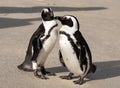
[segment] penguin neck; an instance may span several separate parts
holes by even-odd
[[[51,20],[49,21],[42,21],[46,31],[49,31],[50,28],[57,24],[55,20]]]
[[[63,25],[60,30],[61,31],[63,31],[69,34],[69,35],[73,35],[78,29],[73,27],[68,27],[70,26]]]

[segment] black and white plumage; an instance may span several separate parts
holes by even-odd
[[[79,30],[79,23],[76,17],[69,15],[65,16],[62,16],[64,17],[59,16],[55,18],[57,19],[61,22],[62,26],[59,33],[60,37],[59,43],[60,47],[59,55],[60,61],[63,65],[63,66],[67,67],[70,72],[69,75],[65,76],[61,76],[62,79],[72,79],[72,76],[75,74],[80,76],[80,79],[76,81],[73,82],[77,84],[82,84],[83,82],[84,77],[90,72],[93,72],[94,73],[96,69],[96,67],[93,63],[92,65],[92,57],[91,52],[88,45],[86,41]]]
[[[17,67],[21,70],[29,70],[30,66],[32,66],[32,68],[34,71],[34,75],[43,79],[46,79],[45,75],[47,74],[51,75],[55,75],[51,73],[46,71],[44,67],[45,62],[49,54],[53,48],[56,42],[58,35],[57,25],[59,25],[56,22],[55,18],[54,20],[54,16],[53,12],[51,8],[43,8],[41,12],[42,22],[41,24],[38,28],[33,34],[29,42],[28,48],[27,49],[26,56],[24,62],[20,65]],[[42,74],[43,75],[38,75],[38,68],[39,66]]]

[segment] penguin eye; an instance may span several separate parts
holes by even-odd
[[[67,20],[67,17],[63,17],[63,20]]]
[[[63,17],[62,20],[62,24],[64,25],[68,25],[66,26],[72,27],[73,26],[73,22],[71,18]]]
[[[73,26],[73,22],[71,18],[69,18],[68,20],[68,24],[71,28]]]

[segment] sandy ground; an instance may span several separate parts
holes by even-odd
[[[0,88],[119,88],[120,86],[120,47],[119,48],[120,42],[120,0],[1,0],[0,3]],[[41,22],[40,13],[41,9],[45,7],[51,7],[54,11],[56,16],[57,15],[63,15],[70,14],[75,15],[78,19],[81,25],[81,29],[80,30],[84,36],[88,43],[91,49],[93,57],[93,61],[97,66],[97,70],[95,74],[90,74],[83,85],[75,85],[73,82],[74,79],[69,81],[60,79],[59,76],[67,74],[68,72],[67,70],[63,68],[59,62],[58,55],[58,42],[55,47],[49,56],[45,65],[47,69],[51,71],[56,73],[57,76],[53,77],[49,77],[49,79],[48,80],[44,80],[37,78],[35,78],[32,72],[27,72],[21,71],[17,69],[17,65],[21,64],[24,59],[29,40],[32,34],[37,28]]]

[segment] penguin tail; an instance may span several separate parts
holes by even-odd
[[[20,70],[23,70],[23,64],[21,64],[16,67]]]
[[[16,67],[20,70],[27,71],[29,71],[29,68],[31,71],[32,61],[31,60],[32,54],[31,50],[27,50],[25,58],[25,60],[23,61],[24,62],[19,65]]]
[[[31,67],[31,64],[27,64],[29,65],[23,63],[19,65],[16,67],[20,70],[26,71],[29,72],[33,71]]]
[[[95,73],[97,68],[96,65],[92,64],[91,69],[90,69],[92,73]]]

